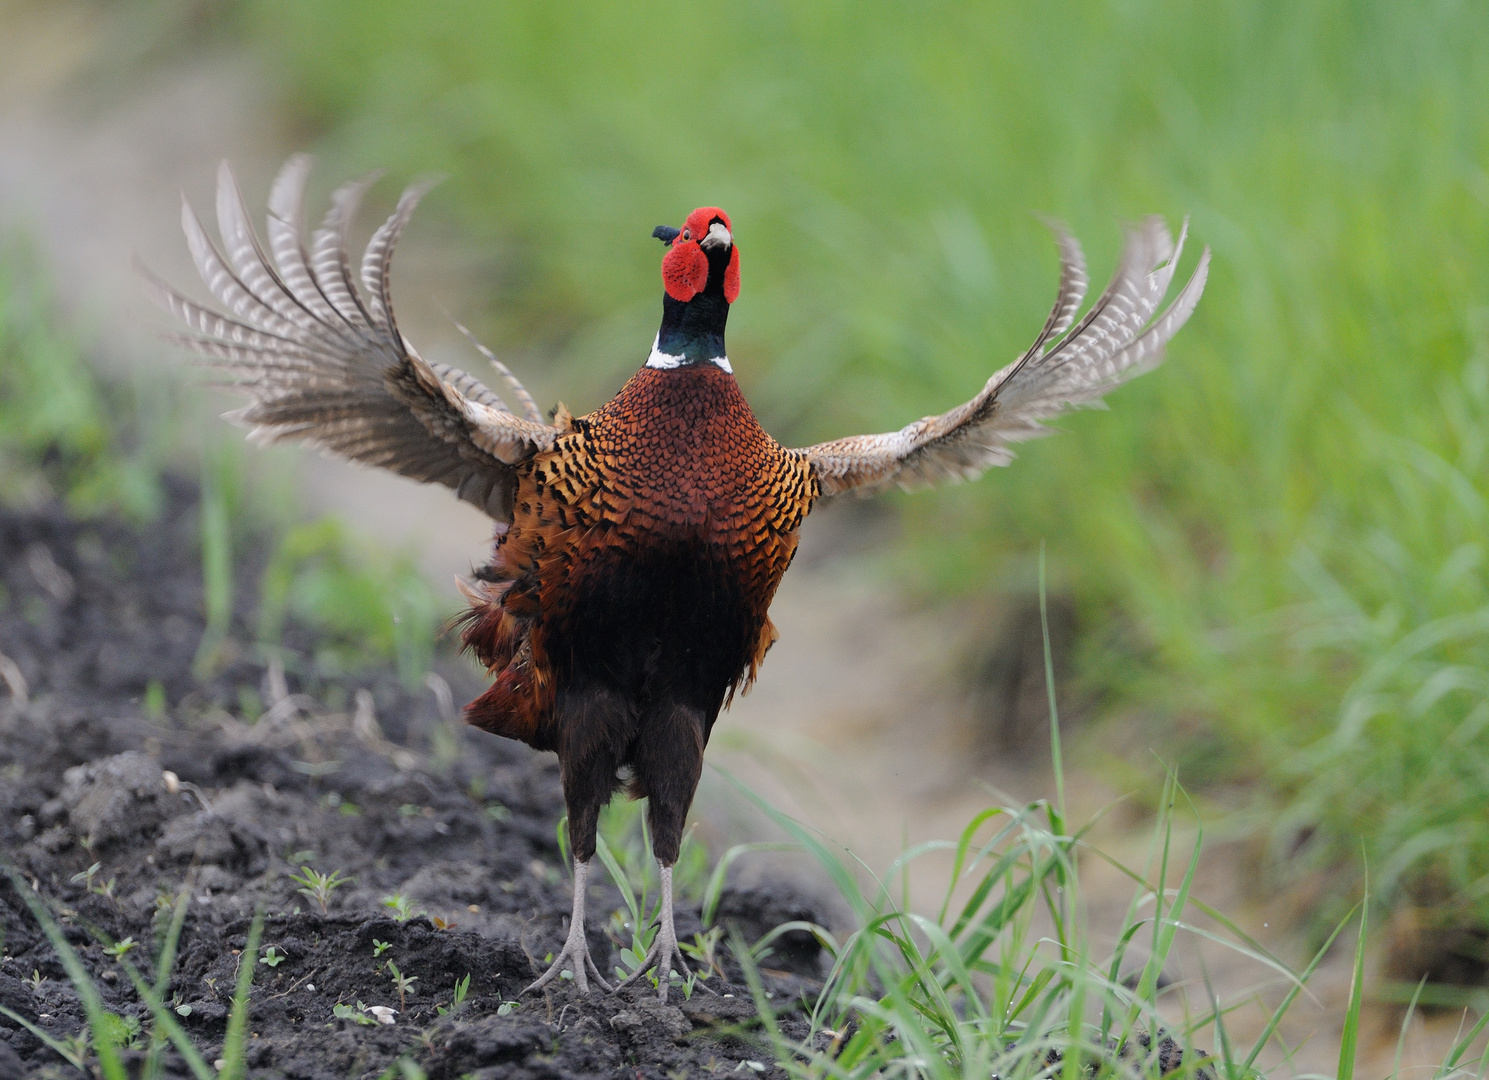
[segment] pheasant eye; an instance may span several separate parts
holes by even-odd
[[[682,234],[682,239],[685,241],[690,240],[691,236],[689,230],[685,229]]]

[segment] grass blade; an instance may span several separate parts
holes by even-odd
[[[1364,964],[1368,931],[1368,876],[1367,887],[1361,902],[1360,927],[1350,991],[1350,995],[1342,1037],[1337,1075],[1338,1080],[1352,1080],[1358,1041],[1361,1008],[1363,996]]]
[[[597,833],[596,840],[596,853],[617,887],[631,915],[633,924],[638,934],[642,929],[642,912],[635,892],[632,887],[629,879],[622,869],[605,839]]]
[[[705,929],[711,927],[720,901],[728,870],[735,860],[744,854],[755,852],[796,850],[796,845],[776,842],[753,842],[737,844],[728,849],[718,861],[705,888],[701,911],[701,922]]]
[[[1454,1070],[1463,1056],[1477,1037],[1489,1024],[1489,1009],[1484,1009],[1478,1020],[1468,1033],[1454,1044],[1453,1049],[1434,1075],[1434,1080],[1441,1080]],[[1484,1058],[1477,1072],[1477,1077],[1484,1077],[1489,1066],[1489,1045],[1485,1045]]]
[[[190,899],[189,890],[183,889],[173,907],[171,919],[155,965],[155,977],[151,995],[147,997],[136,981],[136,989],[149,1004],[161,1002],[168,987],[175,960],[178,945]],[[157,1019],[151,1034],[150,1046],[143,1071],[146,1080],[152,1080],[160,1074],[160,1055],[164,1045],[165,1025],[161,1024],[157,1011],[152,1004],[152,1013]],[[131,981],[135,981],[134,973],[131,972]]]
[[[209,1067],[194,1044],[164,1003],[162,993],[147,983],[137,969],[126,960],[120,960],[121,965],[137,992],[150,1010],[158,1033],[162,1033],[181,1055],[197,1080],[213,1080],[218,1077],[217,1072]],[[151,1058],[147,1060],[146,1069],[158,1068],[159,1051],[152,1036]]]
[[[243,952],[240,957],[240,965],[232,1005],[229,1015],[222,1053],[224,1064],[219,1073],[220,1080],[238,1080],[246,1076],[244,1056],[249,1017],[249,1002],[252,983],[258,960],[258,952],[264,924],[264,915],[261,909],[256,912],[250,927]]]
[[[80,958],[63,934],[60,927],[43,901],[33,893],[29,885],[14,867],[7,864],[4,868],[14,890],[40,924],[49,942],[57,954],[83,1005],[93,1037],[93,1043],[104,1080],[128,1080],[112,1037],[112,1029],[100,996]]]
[[[0,1014],[18,1023],[44,1043],[48,1047],[79,1070],[86,1072],[84,1058],[77,1053],[73,1047],[68,1046],[19,1014],[0,1004]]]
[[[1397,1080],[1400,1074],[1400,1065],[1407,1033],[1423,988],[1427,980],[1427,974],[1424,973],[1420,980],[1412,997],[1405,1016],[1403,1020],[1398,1038],[1390,1080]]]
[[[1041,541],[1039,554],[1038,573],[1039,604],[1043,646],[1043,659],[1049,711],[1052,761],[1057,804],[1060,820],[1056,830],[1063,833],[1066,807],[1064,789],[1062,754],[1047,607],[1046,568],[1045,542]]]
[[[1324,960],[1334,943],[1334,939],[1342,934],[1356,913],[1352,910],[1342,919],[1322,947],[1315,953],[1307,966],[1288,989],[1284,998],[1267,1022],[1267,1026],[1261,1032],[1241,1068],[1245,1073],[1249,1072],[1263,1049],[1272,1039],[1272,1032],[1275,1032],[1286,1013],[1303,989],[1312,974]]]

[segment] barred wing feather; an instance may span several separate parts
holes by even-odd
[[[499,521],[511,521],[515,463],[552,446],[558,430],[544,422],[525,389],[499,364],[525,415],[515,415],[495,392],[462,370],[424,360],[397,329],[390,296],[390,260],[399,237],[429,183],[407,188],[392,215],[372,236],[359,266],[363,290],[355,285],[346,232],[371,177],[342,186],[332,195],[332,207],[306,247],[302,211],[311,159],[299,154],[285,165],[271,189],[267,256],[254,231],[233,174],[225,161],[219,170],[216,208],[222,249],[214,244],[189,204],[183,202],[183,228],[199,275],[227,312],[199,305],[146,272],[147,289],[189,329],[169,336],[227,374],[251,402],[228,417],[250,428],[250,438],[260,442],[299,441],[362,464],[380,466],[417,480],[442,483]]]
[[[1078,323],[1073,320],[1088,282],[1080,245],[1057,225],[1062,271],[1057,300],[1038,338],[1024,355],[992,376],[976,397],[943,414],[923,418],[895,432],[847,437],[804,449],[825,496],[854,490],[867,495],[896,485],[910,489],[974,478],[989,467],[1008,464],[1015,456],[1010,444],[1054,433],[1044,422],[1070,408],[1098,406],[1102,395],[1160,363],[1164,344],[1184,325],[1199,301],[1207,276],[1210,254],[1206,247],[1192,276],[1166,310],[1154,320],[1154,314],[1168,291],[1187,235],[1187,220],[1175,245],[1164,222],[1155,216],[1131,231],[1112,282]]]

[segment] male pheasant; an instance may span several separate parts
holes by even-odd
[[[591,979],[609,989],[589,953],[584,932],[586,889],[599,812],[628,778],[632,797],[645,796],[662,882],[661,924],[650,953],[626,984],[655,969],[663,1001],[674,964],[683,965],[673,925],[671,875],[712,725],[734,693],[748,687],[776,636],[767,609],[795,551],[801,522],[820,497],[968,479],[1013,459],[1012,443],[1050,433],[1041,421],[1102,395],[1159,362],[1163,345],[1189,318],[1205,285],[1209,250],[1172,304],[1155,319],[1183,249],[1155,217],[1131,232],[1112,283],[1079,322],[1074,321],[1088,282],[1080,246],[1057,228],[1062,267],[1055,306],[1034,343],[963,405],[896,430],[788,450],[761,429],[733,377],[725,345],[725,322],[740,290],[740,255],[727,213],[711,206],[695,210],[680,229],[662,226],[663,320],[647,361],[610,402],[588,416],[544,418],[516,378],[487,352],[522,414],[467,372],[423,359],[396,327],[389,289],[391,251],[427,185],[410,187],[365,249],[358,291],[347,250],[346,230],[368,180],[341,187],[306,249],[301,214],[310,160],[297,155],[281,170],[269,198],[267,258],[226,162],[218,173],[219,251],[187,204],[182,221],[199,274],[231,315],[204,308],[152,278],[157,298],[192,329],[176,339],[233,375],[252,401],[233,415],[260,442],[296,441],[424,481],[440,482],[496,519],[494,555],[462,588],[469,602],[462,638],[493,676],[491,687],[465,709],[470,724],[559,755],[574,859],[573,917],[563,951],[529,989],[539,989],[568,969],[582,991]]]

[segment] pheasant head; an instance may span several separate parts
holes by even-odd
[[[648,363],[649,368],[677,368],[712,362],[727,371],[731,370],[725,349],[724,335],[729,309],[739,292],[739,256],[728,215],[717,207],[701,207],[689,215],[681,229],[659,225],[652,234],[668,246],[661,267],[664,290],[662,323]]]

